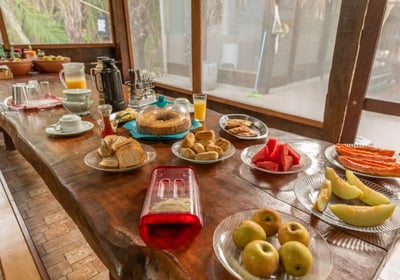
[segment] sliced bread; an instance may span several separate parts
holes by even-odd
[[[146,154],[140,143],[135,140],[131,138],[131,140],[129,143],[124,145],[120,147],[116,150],[115,155],[119,163],[119,168],[125,168],[133,166],[140,164],[144,162],[146,158]]]
[[[112,157],[106,157],[102,159],[99,163],[99,167],[107,169],[117,169],[119,166],[119,162],[115,156],[110,156]]]

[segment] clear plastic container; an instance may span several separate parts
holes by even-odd
[[[151,178],[142,210],[139,223],[139,232],[142,239],[148,246],[159,249],[177,249],[186,246],[194,240],[201,230],[203,225],[199,195],[199,191],[197,177],[193,168],[186,166],[162,166],[156,168],[152,171]]]

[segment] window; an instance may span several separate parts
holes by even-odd
[[[201,1],[202,9],[202,90],[216,96],[241,103],[311,119],[322,122],[323,118],[325,100],[340,8],[341,1],[293,1],[289,0],[271,1],[260,0],[246,1],[242,0],[236,1],[209,0]],[[157,82],[188,90],[192,90],[191,69],[192,56],[191,43],[191,1],[183,0],[143,1],[129,0],[129,11],[135,67],[147,69],[154,73]]]
[[[171,79],[170,83],[178,83],[178,87],[191,89],[190,77],[191,61],[191,2],[186,0],[166,0],[160,1],[148,0],[129,0],[129,19],[133,49],[134,63],[136,68],[149,70],[159,80]]]
[[[108,43],[112,42],[112,36],[110,30],[110,18],[108,0],[45,0],[41,1],[31,0],[1,0],[0,5],[5,24],[8,38],[11,45],[50,44],[81,44]]]
[[[400,129],[400,97],[399,93],[400,89],[400,3],[397,1],[388,1],[385,13],[382,29],[378,43],[371,75],[369,81],[366,96],[369,100],[369,104],[377,104],[373,107],[370,106],[362,111],[358,133],[376,146],[389,147],[400,151],[400,143],[394,133]]]

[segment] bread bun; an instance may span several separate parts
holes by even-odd
[[[196,155],[196,153],[190,148],[181,148],[180,153],[182,157],[190,159],[194,159]]]
[[[224,152],[221,147],[218,146],[214,144],[211,144],[207,146],[206,149],[207,152],[212,151],[214,151],[218,153],[218,158],[222,157],[222,156]]]
[[[215,138],[215,134],[214,130],[200,130],[202,131],[197,131],[195,135],[197,141],[198,140],[203,140],[207,141],[208,140],[213,141]]]
[[[225,152],[230,148],[231,142],[225,138],[221,138],[215,139],[215,132],[212,130],[201,130],[203,131],[198,131],[194,134],[189,132],[182,141],[181,146],[179,151],[181,156],[188,159],[201,160],[216,160],[222,157]]]
[[[196,153],[200,153],[205,151],[205,149],[204,145],[200,144],[202,143],[196,142],[195,144],[194,142],[193,149]]]
[[[228,150],[230,148],[231,142],[224,138],[217,138],[214,142],[214,144],[220,147],[221,147],[224,152]]]
[[[197,154],[196,153],[195,160],[217,160],[218,158],[218,153],[215,151],[207,151],[209,152],[204,152]]]
[[[183,140],[181,145],[183,149],[184,148],[191,148],[194,144],[195,140],[195,136],[194,134],[190,132],[191,133],[186,134],[186,135]]]

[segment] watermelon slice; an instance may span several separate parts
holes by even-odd
[[[259,150],[252,156],[251,161],[253,163],[260,162],[258,161],[263,161],[267,160],[267,158],[264,147],[263,147]]]
[[[266,141],[266,146],[267,146],[270,153],[272,153],[272,150],[273,152],[275,148],[278,143],[278,142],[277,138],[268,138],[267,143]]]
[[[271,161],[260,161],[255,163],[256,165],[257,166],[261,168],[273,171],[278,171],[279,167],[280,166],[276,163]]]
[[[288,152],[287,145],[283,143],[278,143],[275,147],[273,151],[271,152],[270,157],[271,161],[272,161],[279,164],[281,161],[282,154],[283,155],[288,155]]]
[[[293,165],[297,165],[300,164],[301,156],[298,152],[293,149],[289,144],[288,146],[288,153],[291,157],[292,155],[293,161]]]
[[[282,171],[286,171],[290,170],[293,165],[293,157],[289,155],[283,155],[281,159],[281,163],[280,167]]]

